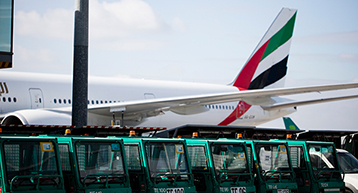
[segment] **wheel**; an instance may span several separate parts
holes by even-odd
[[[346,193],[353,193],[353,191],[346,187],[345,192]]]

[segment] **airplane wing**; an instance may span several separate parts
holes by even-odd
[[[351,98],[358,98],[358,95],[349,96],[305,101],[297,101],[278,103],[271,97],[273,97],[306,93],[315,92],[319,92],[345,89],[358,88],[358,83],[349,83],[345,84],[339,84],[319,86],[311,86],[291,88],[260,89],[254,90],[248,90],[226,93],[205,94],[201,95],[186,96],[165,98],[149,99],[132,101],[128,101],[117,103],[89,106],[89,112],[91,113],[109,116],[116,112],[122,112],[126,118],[141,116],[142,117],[148,117],[160,115],[165,111],[171,111],[180,114],[186,115],[204,112],[208,110],[204,105],[215,104],[227,102],[239,101],[242,100],[252,105],[260,105],[265,109],[269,110],[272,109],[284,108],[302,105],[346,99]]]
[[[358,98],[358,95],[353,95],[349,96],[344,96],[338,97],[324,98],[311,100],[301,101],[284,102],[280,103],[271,105],[265,105],[261,107],[265,110],[275,110],[279,109],[305,105],[316,104],[320,103],[336,101],[349,99]]]

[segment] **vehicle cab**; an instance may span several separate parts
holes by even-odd
[[[171,193],[184,193],[196,192],[190,165],[187,154],[187,148],[185,140],[181,139],[150,138],[141,137],[125,137],[123,139],[125,147],[126,157],[126,161],[128,168],[131,183],[132,191],[137,192],[158,193],[162,192]]]
[[[246,145],[244,142],[239,142],[235,140],[216,140],[194,139],[186,139],[188,146],[188,151],[193,174],[194,174],[194,182],[198,192],[207,193],[213,192],[218,193],[231,192],[229,193],[256,192],[253,175],[251,172]]]
[[[91,137],[71,136],[57,137],[59,144],[59,148],[63,173],[65,181],[66,192],[100,192],[104,193],[109,192],[121,192],[130,193],[131,189],[130,184],[127,167],[125,162],[125,158],[123,142],[121,139],[114,139]]]
[[[255,140],[238,140],[243,141],[247,144],[247,147],[251,168],[254,174],[255,179],[255,183],[257,192],[285,193],[292,192],[297,192],[298,187],[295,178],[295,174],[292,167],[290,155],[287,143],[282,142],[278,142]]]
[[[336,149],[340,167],[344,172],[344,179],[346,190],[346,192],[351,193],[358,193],[358,159],[353,156],[352,154],[345,150],[341,149]]]
[[[57,140],[52,138],[44,138],[24,136],[25,137],[17,136],[0,136],[0,160],[1,164],[0,175],[0,192],[45,192],[61,193],[65,192],[64,181],[62,174],[59,155],[59,150],[57,144]]]
[[[344,192],[345,186],[342,176],[343,172],[340,168],[337,157],[336,149],[334,143],[328,142],[299,141],[294,140],[286,140],[290,148],[292,162],[296,176],[296,180],[299,187],[299,192],[328,192],[335,193]]]

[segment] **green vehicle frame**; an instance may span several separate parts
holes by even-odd
[[[246,143],[251,167],[252,171],[254,174],[255,180],[256,192],[284,193],[293,192],[297,192],[298,187],[295,178],[295,174],[292,167],[290,155],[287,143],[283,142],[278,142],[255,140],[238,140]]]
[[[194,139],[186,139],[188,146],[188,151],[193,174],[194,174],[194,181],[197,191],[203,193],[222,193],[226,192],[233,193],[256,192],[253,174],[250,169],[249,157],[248,157],[246,145],[244,142],[239,142],[235,140],[216,140]]]
[[[123,139],[125,147],[126,157],[132,190],[134,192],[161,193],[159,192],[172,193],[194,193],[196,192],[187,152],[187,148],[185,140],[181,139],[175,139],[135,137],[127,137]]]
[[[8,136],[0,136],[0,159],[1,163],[0,174],[0,192],[44,192],[62,193],[65,192],[64,181],[61,169],[59,154],[59,150],[57,144],[57,140],[52,138],[26,137],[16,136],[12,137]]]
[[[104,193],[119,192],[132,193],[128,173],[128,172],[125,160],[125,156],[123,142],[121,139],[114,139],[91,137],[70,136],[57,137],[62,167],[62,170],[65,182],[66,192],[100,192]]]
[[[326,192],[337,193],[345,191],[345,184],[342,177],[343,171],[340,167],[335,146],[333,142],[321,142],[290,140],[286,140],[289,146],[291,155],[292,162],[296,176],[296,180],[299,187],[299,192]]]

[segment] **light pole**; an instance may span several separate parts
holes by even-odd
[[[87,116],[88,84],[88,16],[89,16],[88,12],[89,0],[76,0],[75,20],[74,27],[74,57],[73,72],[72,105],[72,125],[78,128],[87,125]]]

